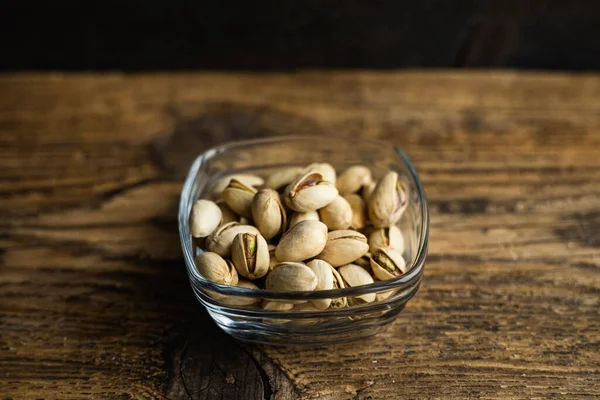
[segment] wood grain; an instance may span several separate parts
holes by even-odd
[[[199,398],[249,399],[546,398],[598,398],[600,387],[600,75],[411,71],[402,73],[320,72],[249,74],[12,74],[0,76],[0,392],[4,398]],[[236,342],[219,331],[193,297],[183,267],[176,229],[176,206],[183,176],[196,153],[228,139],[291,134],[361,135],[400,144],[416,163],[429,198],[432,213],[430,251],[422,290],[387,331],[367,341],[327,348],[275,348],[251,346]]]

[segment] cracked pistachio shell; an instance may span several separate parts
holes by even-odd
[[[318,259],[315,259],[306,264],[315,274],[317,276],[318,282],[315,290],[329,290],[333,289],[334,276],[332,271],[333,267],[326,262]],[[331,304],[332,299],[319,299],[317,300],[312,300],[312,304],[319,309],[327,309]]]
[[[373,277],[363,268],[355,264],[348,264],[339,268],[338,271],[342,278],[346,287],[353,287],[365,285],[370,284],[374,282]],[[376,298],[376,293],[368,293],[363,295],[357,296],[353,298],[354,304],[356,304],[356,298],[363,302],[373,302]]]
[[[221,284],[234,285],[238,284],[238,274],[233,264],[227,261],[217,254],[212,252],[203,252],[195,257],[195,264],[198,271],[204,278],[213,282]]]
[[[234,212],[249,220],[252,216],[251,208],[252,200],[257,191],[254,187],[244,184],[236,179],[232,179],[229,184],[224,190],[222,195],[225,202]]]
[[[336,181],[336,170],[331,164],[327,163],[313,163],[309,165],[304,169],[304,173],[312,172],[316,172],[320,173],[324,180],[331,182],[335,185]]]
[[[338,195],[331,203],[319,210],[319,214],[321,222],[325,223],[329,230],[337,230],[349,228],[352,222],[352,210],[350,205],[346,199]]]
[[[379,181],[368,203],[368,213],[372,224],[377,228],[389,227],[395,223],[401,216],[406,208],[408,203],[407,190],[404,184],[398,178],[398,174],[394,171],[390,171]]]
[[[265,187],[278,191],[282,190],[290,183],[298,177],[303,171],[303,167],[289,167],[278,170],[268,177],[265,183]]]
[[[336,182],[336,186],[340,194],[343,195],[352,194],[358,192],[364,186],[368,184],[372,181],[372,177],[370,169],[362,165],[355,165],[345,170],[338,178]]]
[[[233,263],[237,270],[238,274],[252,280],[258,279],[264,276],[269,270],[269,255],[267,243],[263,237],[259,234],[249,233],[238,233],[235,237],[233,241],[231,250]]]
[[[370,260],[371,253],[367,252],[361,257],[353,261],[352,263],[360,266],[366,270],[370,272],[371,271]]]
[[[193,205],[191,210],[189,223],[190,225],[190,233],[195,238],[202,238],[208,236],[216,229],[220,222],[222,217],[221,209],[213,202],[209,200],[197,200]]]
[[[307,220],[299,223],[283,235],[276,248],[275,253],[278,260],[285,261],[302,261],[314,257],[322,251],[328,241],[327,226],[319,221]]]
[[[220,225],[222,225],[226,224],[230,222],[238,222],[240,218],[232,209],[222,200],[216,203],[219,208],[221,211],[222,216],[221,218]]]
[[[374,251],[371,256],[371,267],[374,274],[379,280],[385,280],[392,279],[401,275],[407,271],[406,263],[401,254],[389,248],[381,248]]]
[[[254,304],[261,300],[259,298],[223,295],[217,300],[223,304],[233,306],[245,306]],[[247,280],[246,280],[240,278],[236,286],[238,287],[250,289],[259,290],[259,287],[253,283]]]
[[[289,208],[295,211],[300,212],[314,211],[324,207],[333,201],[338,194],[337,190],[332,183],[323,179],[321,173],[311,172],[300,176],[286,187],[283,197],[286,204]]]
[[[349,204],[351,208],[352,214],[352,218],[350,226],[351,229],[358,230],[362,229],[366,226],[367,222],[367,211],[366,204],[362,197],[356,194],[345,195],[344,197]]]
[[[290,229],[297,224],[302,221],[309,220],[320,221],[319,215],[317,211],[310,211],[306,212],[296,212],[292,213],[288,223],[288,228],[287,226],[288,231]]]
[[[247,186],[256,187],[263,185],[264,181],[261,177],[251,174],[235,174],[226,176],[216,181],[211,187],[210,192],[211,197],[218,200],[222,198],[222,193],[224,190],[230,183],[232,179],[235,179]]]
[[[397,226],[393,225],[388,228],[382,228],[376,229],[369,234],[368,242],[370,247],[370,251],[373,252],[379,248],[390,248],[401,254],[404,250],[404,239],[402,234],[400,230]]]
[[[259,232],[254,226],[248,225],[243,225],[236,222],[230,222],[219,227],[210,235],[206,238],[205,245],[205,249],[218,254],[223,257],[229,257],[231,254],[231,247],[235,236],[239,233],[251,233],[258,234]]]
[[[266,289],[279,292],[284,291],[311,291],[315,289],[318,283],[318,279],[314,272],[309,267],[302,263],[292,262],[283,262],[274,268],[267,276],[265,283]]]
[[[361,195],[363,199],[366,203],[368,203],[372,194],[377,186],[377,182],[373,181],[371,181],[371,182],[364,186],[361,191]]]
[[[327,242],[323,250],[317,257],[327,262],[335,267],[350,263],[361,257],[368,252],[369,248],[366,237],[359,232],[351,230],[336,230],[328,233],[328,237]]]
[[[285,229],[287,215],[280,201],[279,195],[274,189],[261,189],[253,197],[251,205],[251,212],[254,223],[265,239],[269,240]]]
[[[342,277],[336,269],[332,267],[332,271],[334,278],[333,285],[333,289],[340,289],[346,287]],[[347,301],[346,297],[340,297],[336,298],[333,298],[331,304],[330,308],[341,308],[347,306]]]

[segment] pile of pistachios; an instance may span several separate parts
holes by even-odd
[[[229,176],[217,181],[207,193],[208,199],[197,200],[192,207],[190,218],[190,232],[196,244],[205,251],[195,257],[196,268],[203,277],[217,283],[273,291],[310,291],[359,286],[396,277],[408,272],[403,258],[404,244],[403,234],[396,225],[408,205],[408,194],[406,185],[393,170],[375,182],[369,168],[359,165],[350,167],[337,176],[336,170],[328,163],[316,163],[305,167],[293,167],[281,169],[264,179],[256,175],[242,174]],[[342,307],[376,300],[376,293],[371,293],[353,298],[321,299],[304,304],[264,301],[261,306],[266,309],[288,310],[294,307],[321,309]],[[250,305],[260,300],[253,298],[221,297],[221,302],[232,305]]]

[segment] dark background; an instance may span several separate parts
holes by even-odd
[[[494,1],[307,0],[273,1],[229,0],[214,2],[184,0],[106,1],[98,2],[57,0],[53,1],[5,0],[0,3],[0,70],[104,70],[250,69],[337,68],[465,67],[502,67],[579,70],[596,70],[600,68],[600,0]]]

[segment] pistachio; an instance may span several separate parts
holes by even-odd
[[[262,306],[263,310],[276,311],[287,311],[291,310],[294,306],[294,304],[290,303],[275,301],[264,300]],[[291,320],[278,318],[279,319],[263,319],[263,322],[268,323],[280,323],[282,324],[290,322]]]
[[[304,313],[309,312],[317,312],[322,310],[310,302],[306,302],[308,303],[296,304],[291,311]],[[292,322],[296,325],[309,325],[318,323],[322,321],[322,319],[314,318],[297,318]]]
[[[213,282],[221,284],[234,285],[238,284],[238,275],[232,263],[223,259],[220,255],[212,252],[205,251],[195,257],[195,264],[198,271],[204,278]]]
[[[312,172],[300,176],[287,186],[284,192],[284,200],[287,206],[293,210],[300,212],[315,211],[327,205],[333,201],[338,194],[337,190],[332,183],[324,179],[320,173]]]
[[[340,194],[344,195],[356,193],[363,187],[371,182],[372,178],[370,169],[361,165],[355,165],[345,170],[337,179],[336,186]]]
[[[319,221],[307,220],[299,223],[283,235],[277,246],[275,253],[278,260],[285,261],[302,261],[314,257],[322,251],[328,241],[327,226]]]
[[[397,291],[394,290],[387,290],[389,291],[380,292],[376,294],[376,300],[379,301],[383,301],[387,299],[393,294]]]
[[[239,216],[232,211],[226,203],[222,200],[216,203],[219,208],[220,208],[222,215],[220,223],[220,225],[223,225],[230,222],[238,222],[239,220]]]
[[[373,181],[370,182],[363,187],[361,191],[361,195],[363,199],[366,203],[368,203],[372,194],[377,186],[377,182]]]
[[[211,187],[210,192],[211,198],[217,199],[221,199],[222,193],[224,190],[230,183],[233,178],[247,186],[253,187],[257,187],[263,185],[264,181],[261,177],[251,174],[232,174],[224,177],[216,181]]]
[[[328,233],[327,242],[322,252],[316,257],[327,262],[335,267],[350,263],[356,260],[368,252],[369,248],[366,237],[359,232],[351,230],[336,230]]]
[[[233,306],[245,306],[257,303],[261,299],[254,297],[247,297],[227,295],[222,295],[218,301],[223,304]],[[238,287],[250,289],[259,290],[259,287],[253,283],[247,280],[239,279],[239,280],[236,286]]]
[[[332,272],[334,277],[333,284],[333,289],[345,288],[345,285],[343,279],[339,273],[336,269],[332,267]],[[333,298],[331,304],[330,308],[341,308],[347,306],[347,299],[344,297],[339,297],[337,298]]]
[[[350,194],[350,195],[343,196],[350,205],[352,213],[352,218],[350,228],[357,230],[363,229],[367,223],[367,219],[366,204],[362,197],[356,194]]]
[[[379,248],[390,248],[396,251],[401,254],[404,250],[404,239],[402,234],[400,230],[397,226],[393,225],[388,228],[382,228],[376,229],[370,234],[368,238],[368,242],[370,247],[370,251],[373,252]]]
[[[252,200],[257,191],[254,187],[246,185],[236,179],[232,179],[227,187],[223,191],[222,196],[227,205],[236,213],[245,218],[249,219],[252,217],[251,206]]]
[[[398,178],[398,174],[394,171],[390,171],[380,180],[370,198],[368,205],[368,211],[371,222],[377,228],[389,227],[397,221],[403,213],[408,203],[407,190],[404,184]]]
[[[275,254],[276,246],[272,244],[268,244],[269,256],[269,272],[277,265],[281,262],[276,258]]]
[[[303,167],[289,167],[278,170],[268,177],[265,183],[265,187],[278,191],[282,190],[290,183],[298,177],[303,171]]]
[[[368,252],[361,257],[353,261],[353,264],[359,265],[360,266],[366,270],[370,272],[371,271],[370,260],[371,254],[372,253]]]
[[[370,274],[363,268],[355,264],[348,264],[339,268],[338,271],[347,287],[354,287],[373,283],[374,281]],[[348,300],[353,304],[357,304],[357,299],[363,302],[370,302],[374,301],[376,297],[376,293],[368,293]]]
[[[317,211],[309,211],[307,212],[296,212],[292,213],[288,223],[288,225],[287,229],[290,229],[297,224],[302,221],[307,220],[313,220],[318,221],[320,220],[319,215]]]
[[[252,216],[254,223],[265,239],[269,240],[284,230],[287,216],[284,208],[280,201],[279,195],[274,189],[262,189],[257,192],[252,200],[251,207]]]
[[[291,262],[284,262],[275,267],[267,276],[265,284],[267,290],[278,291],[311,291],[315,289],[318,282],[318,278],[312,270],[303,263]]]
[[[334,276],[332,271],[334,270],[332,266],[326,262],[318,259],[315,259],[306,264],[314,272],[318,279],[318,282],[315,290],[329,290],[333,289]],[[327,309],[331,304],[332,299],[319,299],[317,300],[312,300],[312,304],[319,309]]]
[[[263,309],[267,310],[280,311],[284,311],[291,310],[294,306],[294,304],[290,303],[275,301],[264,300],[262,306]]]
[[[372,253],[371,260],[371,267],[374,274],[378,279],[383,280],[392,279],[403,274],[407,271],[406,263],[401,254],[390,248],[379,248]]]
[[[338,195],[333,201],[326,206],[320,209],[319,212],[320,220],[327,225],[329,230],[337,230],[349,228],[352,222],[352,210],[350,204],[342,197]]]
[[[336,181],[336,171],[332,165],[328,163],[313,163],[309,165],[304,169],[304,173],[313,172],[317,172],[321,174],[324,180],[331,182],[335,185]]]
[[[197,238],[205,237],[211,234],[218,226],[221,220],[222,214],[220,208],[213,202],[209,200],[197,200],[193,205],[191,210],[189,224],[192,237]]]
[[[230,222],[219,227],[210,235],[206,238],[205,245],[205,249],[218,254],[223,257],[229,257],[231,254],[231,247],[235,236],[239,233],[251,233],[258,234],[259,232],[254,226],[248,225],[243,225],[236,222]]]
[[[266,240],[260,234],[246,233],[238,233],[235,237],[232,244],[232,261],[239,274],[245,277],[253,280],[263,277],[269,270],[269,254]]]

